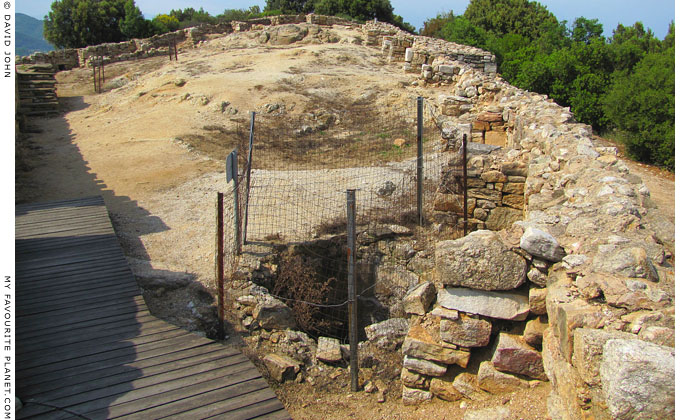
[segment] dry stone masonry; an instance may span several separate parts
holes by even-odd
[[[572,113],[543,95],[527,92],[506,83],[496,72],[495,57],[486,51],[410,34],[378,21],[360,25],[365,45],[380,49],[389,62],[400,63],[400,70],[419,75],[413,86],[435,86],[440,94],[426,99],[444,139],[440,152],[452,155],[438,185],[430,221],[438,239],[431,247],[422,247],[398,225],[389,234],[362,243],[372,258],[359,262],[360,280],[374,284],[365,300],[385,304],[386,320],[373,311],[362,327],[368,339],[360,344],[363,388],[385,400],[386,389],[371,369],[384,359],[397,363],[404,404],[415,404],[435,398],[451,401],[475,400],[548,381],[552,389],[547,406],[552,419],[600,419],[674,418],[675,308],[673,259],[675,251],[674,227],[661,216],[642,181],[630,172],[615,148],[598,146],[590,126],[574,122]],[[321,374],[334,381],[349,356],[349,349],[327,336],[314,339],[299,331],[290,308],[258,284],[269,284],[278,270],[270,251],[245,257],[240,271],[251,281],[233,280],[232,290],[244,292],[229,297],[252,346],[269,345],[272,350],[263,360],[274,380],[312,381]],[[255,30],[264,42],[280,45],[302,39],[315,25],[352,24],[328,16],[300,15],[186,29],[161,37],[39,55],[21,59],[28,62],[40,61],[67,68],[86,64],[93,55],[105,55],[111,61],[168,53],[169,36],[198,43],[213,33]],[[460,152],[463,136],[468,138],[467,198],[463,196]],[[466,418],[509,418],[503,407],[466,413]],[[468,213],[470,234],[461,238],[464,213]],[[322,42],[338,42],[324,31]]]

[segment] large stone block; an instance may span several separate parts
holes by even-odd
[[[431,361],[423,359],[416,358],[411,356],[405,355],[403,359],[403,367],[411,371],[424,375],[432,376],[436,377],[441,376],[445,374],[447,370],[447,365],[442,363],[438,363]]]
[[[300,370],[300,363],[288,356],[274,353],[271,353],[264,357],[263,361],[272,378],[278,382],[282,382],[295,379],[296,375]]]
[[[591,328],[599,328],[603,325],[604,315],[600,307],[589,304],[583,300],[578,299],[571,302],[554,305],[553,306],[547,305],[547,308],[555,308],[555,314],[549,309],[549,316],[550,324],[555,326],[555,330],[558,337],[560,348],[560,352],[567,362],[570,362],[573,350],[573,335],[575,329],[584,327]]]
[[[518,388],[529,388],[529,382],[510,374],[499,371],[494,367],[490,361],[483,361],[480,365],[477,375],[477,381],[478,387],[490,393],[495,394],[514,391]]]
[[[403,299],[403,306],[406,313],[410,314],[423,315],[427,312],[434,300],[436,295],[436,289],[432,282],[423,282],[411,289]]]
[[[514,209],[523,210],[525,206],[525,200],[524,195],[520,194],[512,194],[504,193],[502,199],[502,204],[509,207]]]
[[[529,304],[527,296],[523,294],[512,292],[502,292],[482,291],[463,288],[447,288],[439,290],[437,299],[440,305],[448,309],[452,309],[467,313],[481,315],[498,319],[514,320],[518,321],[526,319],[529,312]]]
[[[256,305],[253,311],[253,317],[260,327],[266,329],[293,329],[297,327],[291,309],[282,302],[274,298],[266,298]]]
[[[488,230],[497,231],[510,228],[513,224],[515,222],[523,219],[523,212],[520,210],[508,207],[499,207],[490,211],[490,212],[486,220],[486,226]]]
[[[565,252],[556,239],[550,234],[539,229],[529,226],[525,231],[520,241],[520,247],[533,256],[553,262],[558,262],[565,256]]]
[[[658,345],[639,340],[614,339],[607,342],[604,346],[600,370],[602,387],[611,417],[618,420],[657,419],[675,419],[675,352],[673,348]]]
[[[403,343],[402,350],[403,354],[409,356],[420,359],[429,360],[446,364],[456,364],[462,367],[466,367],[469,360],[470,354],[469,350],[463,349],[452,349],[443,347],[440,341],[432,336],[422,325],[415,325],[410,328],[408,335]]]
[[[318,360],[329,363],[336,363],[342,360],[342,353],[340,343],[338,339],[325,337],[319,337],[318,341],[316,357]]]
[[[415,372],[403,367],[401,371],[401,381],[404,386],[412,388],[421,389],[428,389],[430,384],[430,380],[428,376]]]
[[[402,395],[402,400],[404,405],[416,405],[432,399],[432,394],[428,391],[418,389],[410,388],[403,386]]]
[[[473,318],[465,314],[461,314],[459,319],[455,321],[446,319],[441,320],[440,327],[441,340],[464,347],[482,347],[488,345],[490,339],[492,326],[490,322],[482,319]]]
[[[404,318],[392,318],[387,320],[365,327],[365,332],[367,339],[376,345],[383,348],[393,350],[401,344],[409,329],[409,321]]]
[[[574,330],[573,339],[573,350],[572,363],[575,367],[583,380],[589,385],[600,385],[600,379],[599,374],[604,345],[609,341],[615,339],[634,339],[638,338],[634,334],[613,330],[607,330],[587,328],[579,328]]]
[[[529,291],[529,300],[530,312],[539,315],[543,315],[547,313],[546,306],[547,288],[531,287]]]
[[[540,380],[547,380],[544,370],[541,353],[531,347],[519,336],[500,332],[497,345],[491,361],[494,367],[500,371],[528,376]]]
[[[527,263],[524,259],[506,247],[495,232],[488,231],[476,231],[463,238],[456,240],[439,242],[436,247],[435,258],[440,281],[444,284],[454,286],[461,286],[481,290],[512,290],[523,284],[526,278]]]

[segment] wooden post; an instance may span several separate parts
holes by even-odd
[[[356,218],[355,213],[356,209],[355,194],[355,190],[347,190],[347,247],[348,269],[348,289],[349,323],[350,364],[351,387],[351,391],[356,392],[358,389],[358,333],[357,304],[356,265]]]
[[[95,61],[92,56],[92,60],[91,62],[93,69],[93,76],[94,88],[94,92],[98,93],[97,85],[96,66],[96,61]]]
[[[218,335],[221,340],[225,338],[224,323],[224,251],[223,242],[224,238],[223,233],[223,193],[218,192],[217,202],[216,235],[216,275],[218,299],[218,314],[219,324]]]
[[[175,61],[177,62],[178,60],[177,45],[177,41],[175,37],[174,36],[173,41],[175,57]]]

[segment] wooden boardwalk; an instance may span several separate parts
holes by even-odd
[[[101,197],[16,206],[16,221],[17,337],[17,395],[26,405],[17,414],[17,418],[155,419],[164,418],[192,419],[211,418],[238,419],[289,419],[289,415],[253,364],[236,349],[196,335],[153,317],[149,312],[116,238]]]

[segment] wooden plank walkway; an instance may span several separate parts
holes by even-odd
[[[236,349],[196,335],[153,317],[149,312],[116,238],[102,197],[16,206],[16,223],[17,333],[17,394],[26,406],[17,413],[17,418],[156,419],[162,418],[289,419],[289,415],[254,365]]]

